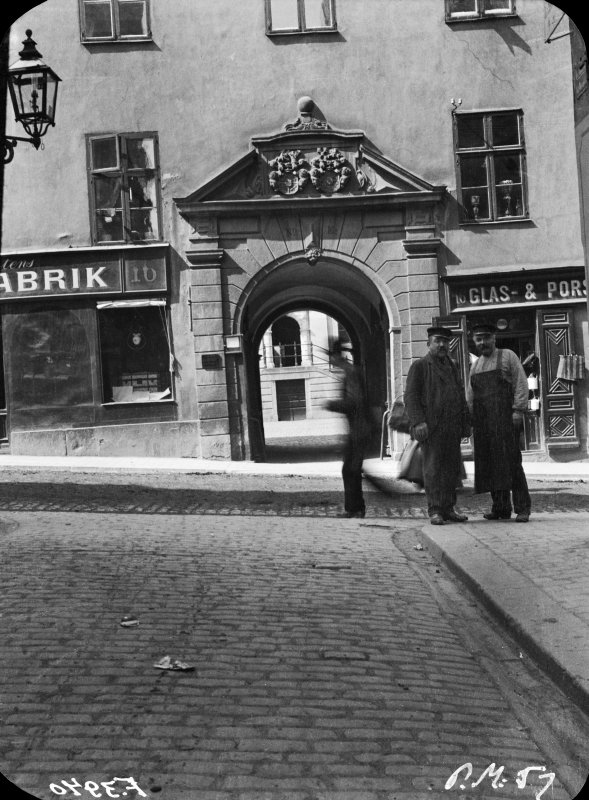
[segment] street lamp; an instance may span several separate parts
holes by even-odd
[[[3,160],[6,165],[14,158],[14,149],[19,141],[30,142],[37,150],[40,146],[42,138],[50,126],[54,126],[56,101],[59,78],[53,70],[43,62],[42,55],[36,50],[36,43],[32,38],[32,30],[26,30],[27,39],[23,41],[23,48],[19,54],[20,58],[8,69],[7,82],[16,121],[21,123],[30,138],[14,136],[0,137],[0,143],[3,153]]]

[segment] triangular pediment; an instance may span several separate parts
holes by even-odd
[[[274,205],[287,200],[318,202],[324,199],[355,198],[412,194],[440,196],[445,187],[435,186],[381,154],[370,146],[363,131],[347,131],[334,129],[308,112],[302,111],[297,121],[286,125],[284,131],[252,138],[252,150],[186,197],[174,199],[181,212],[197,207],[242,203],[250,201],[271,201]]]

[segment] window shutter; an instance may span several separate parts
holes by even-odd
[[[560,356],[574,353],[574,346],[572,322],[572,311],[566,310],[551,311],[542,309],[537,311],[541,362],[542,390],[546,444],[549,449],[566,449],[578,447],[579,443],[575,398],[575,387],[574,382],[557,377]]]

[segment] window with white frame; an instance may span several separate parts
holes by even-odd
[[[150,133],[92,135],[88,137],[88,152],[92,225],[92,238],[95,243],[151,241],[160,239],[160,225],[159,218],[160,196],[157,137]]]
[[[498,16],[512,16],[516,14],[515,4],[515,0],[446,0],[446,21],[464,21],[497,17]]]
[[[114,301],[98,302],[97,309],[99,328],[103,394],[103,403],[125,403],[154,402],[172,399],[172,363],[168,319],[164,300],[153,299],[144,301]]]
[[[525,177],[525,152],[523,128],[523,113],[520,109],[494,112],[460,113],[454,115],[457,170],[457,194],[463,210],[463,222],[505,221],[528,217]]]
[[[266,6],[266,20],[267,32],[276,34],[289,33],[324,32],[336,30],[335,7],[335,0],[265,0]]]
[[[80,14],[81,38],[83,42],[120,41],[151,39],[151,34],[149,22],[149,0],[79,0]]]

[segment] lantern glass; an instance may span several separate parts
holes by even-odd
[[[39,67],[34,69],[9,72],[9,87],[16,120],[22,124],[28,134],[34,139],[44,136],[49,126],[54,124],[58,78],[49,67]]]

